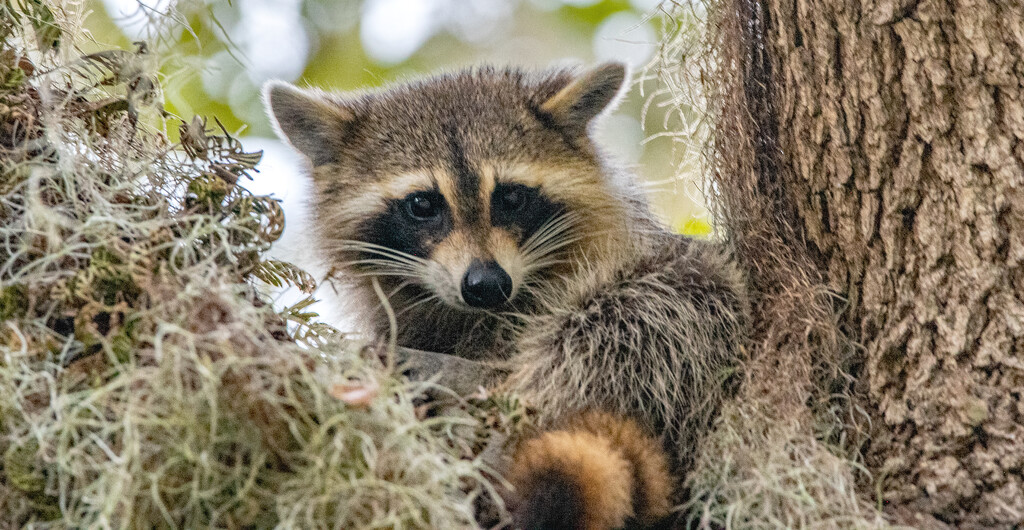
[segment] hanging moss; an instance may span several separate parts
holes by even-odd
[[[317,286],[313,277],[290,264],[268,259],[265,253],[283,232],[284,214],[275,198],[253,195],[236,184],[253,171],[261,155],[201,118],[180,124],[181,146],[172,146],[162,131],[170,127],[160,106],[156,51],[146,45],[73,57],[74,43],[82,35],[75,8],[23,0],[0,6],[0,94],[0,141],[6,152],[0,164],[0,414],[0,528],[17,528],[56,518],[62,528],[334,527],[472,528],[480,499],[495,497],[479,453],[522,423],[519,408],[499,399],[459,404],[457,415],[426,418],[417,401],[426,386],[411,383],[381,363],[382,353],[346,339],[308,310]],[[289,308],[275,308],[263,285],[296,286],[312,297]],[[18,70],[61,74],[20,77]]]

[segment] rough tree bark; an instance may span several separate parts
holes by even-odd
[[[806,371],[823,364],[808,348],[821,348],[822,356],[836,359],[844,349],[810,332],[794,346],[771,336],[793,329],[792,319],[809,318],[827,334],[838,330],[857,347],[851,369],[861,404],[872,418],[868,441],[861,448],[873,478],[860,488],[865,499],[880,491],[886,512],[897,522],[933,521],[965,526],[1007,527],[1024,521],[1024,140],[1024,4],[1016,0],[725,0],[712,7],[712,21],[719,28],[716,82],[720,99],[715,136],[715,177],[721,181],[722,216],[752,274],[752,282],[766,294],[759,307],[762,322],[753,346],[753,365],[794,364]],[[778,309],[777,293],[801,291],[818,305]],[[823,285],[844,300],[830,308],[809,294]],[[812,311],[816,308],[837,316],[833,324]],[[809,388],[821,388],[821,380],[804,379]],[[813,394],[786,389],[793,399]]]

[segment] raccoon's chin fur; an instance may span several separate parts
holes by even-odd
[[[359,323],[368,337],[389,338],[394,334],[397,345],[410,349],[454,355],[474,360],[507,356],[511,349],[509,345],[514,316],[499,311],[474,309],[461,302],[449,303],[421,284],[411,284],[398,289],[399,283],[385,279],[379,282],[384,293],[393,293],[388,300],[388,305],[399,321],[399,327],[392,331],[386,311],[368,278],[359,278],[354,282],[349,282],[345,291],[348,302],[347,309],[361,317]]]

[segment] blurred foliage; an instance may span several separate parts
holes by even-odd
[[[163,46],[161,71],[168,113],[180,116],[217,115],[227,130],[240,135],[273,136],[259,99],[259,86],[272,77],[332,90],[346,91],[372,88],[415,75],[482,62],[523,64],[538,67],[568,61],[584,63],[615,59],[632,63],[638,82],[602,132],[602,139],[621,160],[638,166],[638,171],[650,185],[652,201],[672,227],[698,236],[707,234],[707,215],[693,175],[698,167],[692,145],[665,131],[686,131],[697,117],[676,112],[678,106],[665,103],[655,74],[642,69],[655,54],[662,23],[661,7],[653,0],[339,0],[208,0],[182,0],[176,4],[188,29],[176,26],[139,29],[142,21],[154,19],[168,8],[150,0],[141,6],[132,0],[90,0],[95,12],[86,22],[98,45],[109,44],[125,47],[140,37]],[[176,131],[170,130],[170,140],[177,140]]]

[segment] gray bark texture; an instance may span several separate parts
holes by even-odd
[[[1005,527],[1024,522],[1024,94],[1024,2],[1004,0],[726,0],[712,6],[716,71],[708,84],[718,104],[712,150],[713,176],[720,184],[720,215],[762,296],[757,309],[761,322],[751,351],[750,378],[781,369],[802,374],[794,388],[756,390],[785,397],[794,411],[850,374],[849,393],[871,420],[856,422],[866,431],[857,448],[872,475],[860,483],[861,498],[881,503],[890,520],[909,524]]]

